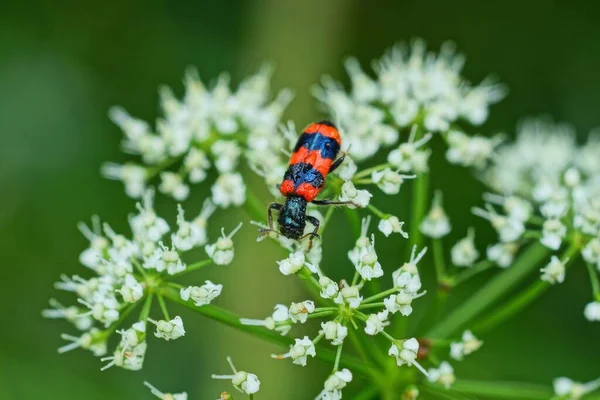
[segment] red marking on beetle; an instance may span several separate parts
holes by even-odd
[[[324,124],[314,123],[305,128],[304,133],[309,134],[316,133],[320,133],[324,136],[334,139],[337,143],[341,145],[341,138],[338,130],[334,127]]]
[[[284,180],[280,186],[280,193],[284,196],[286,196],[293,193],[294,191],[294,183],[290,180]]]
[[[308,202],[310,202],[314,200],[317,196],[322,188],[320,187],[315,187],[308,183],[301,183],[297,188],[294,193],[302,197]]]

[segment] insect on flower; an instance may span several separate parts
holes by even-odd
[[[264,234],[273,231],[273,223],[272,210],[280,211],[278,219],[280,233],[290,239],[301,239],[309,235],[312,239],[319,236],[318,231],[320,222],[316,217],[305,214],[308,202],[319,205],[337,205],[352,204],[352,201],[315,200],[325,185],[325,180],[328,174],[338,168],[342,163],[345,157],[345,152],[340,158],[336,159],[341,145],[341,137],[335,125],[327,120],[311,124],[307,127],[299,138],[294,148],[289,165],[279,189],[282,195],[286,197],[285,204],[271,203],[268,208],[268,218],[269,228],[259,230]],[[314,226],[314,230],[306,235],[303,235],[307,220]]]

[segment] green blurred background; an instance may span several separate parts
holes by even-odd
[[[213,399],[230,384],[209,380],[210,373],[228,371],[224,356],[232,355],[238,367],[257,373],[263,382],[260,399],[306,399],[318,393],[329,368],[315,360],[309,369],[270,360],[268,354],[281,350],[180,309],[170,311],[183,315],[188,335],[173,344],[150,340],[145,369],[137,374],[115,368],[100,374],[98,361],[87,352],[77,351],[58,356],[59,334],[70,328],[64,322],[44,320],[39,316],[49,297],[57,295],[51,285],[61,273],[78,273],[78,253],[87,245],[75,225],[96,213],[116,228],[126,229],[126,214],[132,210],[133,201],[125,197],[121,185],[101,179],[98,168],[104,160],[126,160],[119,148],[121,133],[107,119],[107,108],[118,103],[134,114],[151,121],[157,117],[157,86],[166,83],[182,93],[181,80],[185,66],[196,65],[204,79],[213,80],[221,70],[231,71],[234,83],[257,69],[264,60],[276,62],[275,87],[289,86],[298,93],[286,116],[301,126],[318,117],[308,89],[325,72],[344,80],[342,58],[355,54],[365,66],[395,42],[423,36],[434,49],[450,38],[468,58],[464,74],[475,83],[493,72],[511,89],[508,98],[493,108],[490,120],[480,129],[486,133],[502,131],[512,134],[519,117],[547,113],[574,124],[583,140],[590,128],[599,125],[597,97],[600,92],[600,28],[597,8],[584,1],[561,2],[403,1],[394,2],[310,1],[201,2],[197,1],[0,1],[0,248],[1,260],[0,294],[4,310],[0,326],[0,399],[150,399],[141,382],[146,379],[165,391],[187,390],[191,399]],[[485,347],[467,361],[457,365],[458,376],[479,379],[507,379],[549,383],[554,376],[567,375],[583,381],[600,375],[600,325],[585,322],[581,311],[591,295],[583,268],[570,271],[567,280],[514,320],[485,337]],[[225,292],[217,303],[245,315],[257,317],[269,314],[274,303],[303,299],[298,283],[280,276],[274,260],[282,257],[281,251],[268,243],[254,244],[255,233],[247,225],[238,238],[238,259],[228,268],[212,268],[194,277],[200,281],[209,278],[225,284]],[[483,189],[463,169],[446,166],[439,143],[434,153],[433,186],[444,189],[446,204],[455,226],[452,239],[463,236],[469,224],[486,229],[464,206],[478,203]],[[350,246],[342,213],[336,213],[327,236],[341,239],[326,241],[324,265],[338,278],[349,266],[344,253]],[[233,215],[216,217],[210,227],[214,238],[220,225],[230,226],[249,217],[240,212]],[[409,189],[401,194],[400,205],[377,203],[406,218]],[[161,197],[158,208],[172,218],[175,204]],[[185,206],[198,211],[204,193],[197,193]],[[383,260],[391,269],[401,262],[390,256]],[[493,235],[481,232],[477,238],[483,243]],[[381,240],[382,252],[394,244]]]

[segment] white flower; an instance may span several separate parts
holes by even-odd
[[[350,308],[357,308],[360,304],[364,298],[360,294],[360,286],[343,286],[334,300],[335,304],[348,304]]]
[[[428,171],[428,161],[431,151],[429,150],[419,150],[433,137],[430,133],[425,134],[423,137],[416,141],[415,140],[418,126],[414,125],[411,131],[408,142],[400,144],[398,148],[391,151],[388,156],[388,162],[403,172],[408,172],[423,173]]]
[[[143,264],[144,268],[151,269],[155,269],[159,272],[166,270],[169,275],[174,275],[185,270],[186,266],[182,261],[175,247],[167,248],[160,241],[159,246],[155,250],[151,257],[147,258]]]
[[[341,194],[339,197],[339,201],[350,201],[353,203],[348,205],[349,208],[355,208],[359,207],[362,208],[366,207],[369,203],[372,195],[369,191],[365,190],[360,190],[356,189],[351,181],[345,181],[341,189]]]
[[[128,196],[132,198],[138,198],[142,197],[146,190],[147,169],[143,167],[133,164],[128,164],[120,165],[112,163],[107,163],[102,166],[102,175],[109,179],[122,181],[125,186],[125,191]]]
[[[487,257],[490,261],[495,262],[499,267],[505,268],[509,267],[512,263],[515,255],[518,249],[518,244],[514,243],[498,243],[487,248]]]
[[[544,221],[542,229],[542,237],[540,241],[543,245],[553,250],[557,250],[559,249],[563,239],[567,232],[567,228],[563,225],[559,219],[549,219]]]
[[[289,257],[283,260],[276,262],[278,263],[280,272],[285,275],[289,275],[294,274],[300,270],[304,266],[305,260],[305,255],[303,251],[296,251],[298,252],[291,253]]]
[[[393,233],[398,233],[407,240],[408,234],[403,231],[403,227],[404,223],[403,221],[399,221],[398,217],[392,215],[385,218],[381,219],[378,225],[378,229],[387,237]]]
[[[176,339],[181,337],[185,335],[185,331],[181,317],[177,316],[169,321],[163,320],[156,321],[149,318],[148,317],[148,321],[156,325],[155,337],[162,338],[167,341]]]
[[[518,219],[500,215],[490,207],[487,207],[487,211],[480,208],[473,208],[472,212],[476,215],[489,220],[492,225],[499,235],[500,241],[504,243],[516,241],[525,231],[524,222]]]
[[[452,263],[456,266],[472,266],[479,256],[479,253],[475,247],[474,239],[475,235],[475,232],[473,228],[469,228],[468,233],[466,237],[460,240],[452,247],[451,252]]]
[[[307,358],[308,356],[315,357],[316,353],[315,348],[313,343],[308,336],[305,336],[301,339],[295,339],[295,344],[290,347],[290,351],[283,355],[272,355],[273,358],[279,359],[288,358],[292,358],[294,364],[306,366]]]
[[[170,228],[165,220],[157,216],[153,208],[153,191],[149,190],[145,192],[143,200],[143,207],[139,202],[136,206],[140,213],[130,218],[130,224],[135,238],[140,241],[148,240],[154,242],[158,241],[168,232]]]
[[[384,330],[384,327],[389,325],[390,323],[388,320],[388,309],[380,312],[376,314],[369,314],[364,331],[369,335],[376,335]]]
[[[600,301],[596,301],[594,302],[588,303],[585,307],[584,311],[584,315],[587,320],[590,321],[600,321]]]
[[[420,231],[425,235],[434,238],[440,238],[446,235],[450,232],[451,228],[450,222],[443,208],[442,199],[442,195],[440,191],[436,191],[431,209],[430,210],[421,223],[419,227]]]
[[[582,383],[576,382],[566,377],[560,377],[553,380],[553,385],[556,396],[562,400],[578,400],[587,394],[600,388],[600,378],[586,383]]]
[[[353,58],[348,58],[345,63],[345,67],[352,83],[352,95],[358,102],[370,102],[376,100],[379,95],[379,89],[377,83],[366,74],[363,72],[357,59]]]
[[[225,232],[223,227],[221,231],[223,235],[218,239],[216,243],[207,245],[205,246],[205,250],[208,255],[213,261],[216,265],[227,265],[231,263],[233,259],[234,255],[234,250],[232,238],[235,234],[241,227],[243,223],[240,223],[230,234],[226,236]]]
[[[144,321],[138,321],[132,325],[132,327],[126,330],[118,331],[122,338],[119,344],[114,351],[113,356],[101,358],[101,361],[109,361],[109,363],[100,369],[103,371],[113,366],[136,371],[142,369],[147,348],[147,344],[145,340],[146,336],[146,327]]]
[[[385,168],[384,170],[378,171],[372,171],[371,178],[374,184],[376,184],[385,194],[391,195],[398,194],[400,190],[401,185],[405,179],[414,179],[417,175],[402,175],[394,171],[389,168]]]
[[[107,293],[98,290],[93,293],[92,300],[89,302],[82,299],[78,299],[79,302],[89,308],[88,312],[80,315],[83,317],[91,315],[96,320],[102,323],[105,327],[109,327],[110,325],[118,320],[120,315],[119,310],[119,303],[112,293]]]
[[[161,182],[159,186],[159,190],[164,194],[169,195],[178,201],[183,201],[188,197],[189,193],[189,187],[183,181],[182,176],[176,173],[165,171],[160,174]]]
[[[323,391],[316,397],[316,400],[338,400],[342,398],[342,395],[341,391],[348,383],[352,381],[352,373],[347,369],[343,369],[340,371],[336,371],[329,376],[325,382]]]
[[[545,267],[541,269],[541,280],[546,281],[552,284],[561,283],[564,281],[565,275],[565,265],[568,261],[568,259],[562,261],[555,256],[552,256],[550,261]]]
[[[219,284],[215,284],[208,280],[201,287],[195,286],[190,286],[184,289],[185,288],[180,289],[180,296],[182,300],[187,301],[191,298],[195,305],[195,306],[199,307],[208,304],[213,300],[220,295],[223,287],[223,285]]]
[[[447,134],[447,140],[449,147],[446,153],[447,160],[451,163],[469,167],[470,166],[480,169],[484,167],[491,158],[495,148],[500,142],[500,137],[487,138],[479,136],[468,137],[464,132],[452,130]]]
[[[178,229],[176,233],[171,236],[172,243],[179,251],[187,251],[197,246],[204,244],[205,240],[206,240],[205,235],[201,227],[196,224],[188,222],[184,219],[184,211],[180,204],[178,206],[178,212],[177,221]]]
[[[93,355],[100,356],[106,354],[107,348],[106,342],[107,338],[103,332],[96,328],[92,328],[87,332],[85,332],[79,337],[66,334],[61,334],[61,339],[71,342],[59,348],[58,351],[60,354],[79,348],[81,348],[92,351]]]
[[[274,330],[278,331],[282,335],[286,335],[291,328],[291,324],[292,322],[289,315],[289,311],[286,306],[281,304],[277,304],[274,309],[274,311],[271,316],[263,320],[249,319],[245,318],[241,318],[240,321],[243,325],[258,326],[263,326],[270,330]]]
[[[421,283],[417,267],[417,263],[421,260],[427,251],[426,247],[417,254],[416,253],[417,248],[415,244],[411,252],[410,260],[397,270],[393,272],[392,276],[394,285],[398,289],[410,294],[415,294],[421,289]]]
[[[339,291],[339,285],[335,282],[329,278],[325,276],[320,276],[319,283],[322,289],[320,293],[320,296],[327,299],[332,298],[337,296]]]
[[[235,367],[232,362],[231,357],[227,357],[227,361],[229,364],[234,374],[235,375],[219,375],[213,374],[212,377],[214,379],[222,379],[231,380],[234,387],[240,392],[248,395],[252,395],[258,392],[260,388],[260,382],[258,378],[255,374],[249,373],[245,371],[237,371]]]
[[[530,202],[519,197],[515,196],[505,196],[489,193],[485,193],[483,196],[486,202],[503,206],[504,210],[510,219],[514,219],[525,222],[530,218],[533,208]]]
[[[108,239],[102,236],[100,232],[100,222],[98,218],[91,218],[94,226],[94,231],[91,230],[83,223],[78,224],[78,227],[83,234],[90,242],[90,247],[85,250],[80,254],[79,259],[80,263],[85,266],[94,270],[96,270],[102,263],[105,259],[104,253],[109,249],[109,243]]]
[[[137,281],[133,275],[127,274],[125,277],[125,282],[118,292],[122,295],[124,301],[128,303],[135,303],[143,297],[143,286]]]
[[[222,173],[217,179],[211,189],[212,191],[212,200],[214,204],[222,208],[226,208],[232,205],[239,206],[245,203],[246,195],[246,187],[240,174],[236,173]]]
[[[77,329],[81,331],[88,331],[92,327],[94,322],[91,316],[83,317],[81,315],[81,309],[75,306],[65,307],[55,299],[50,299],[49,303],[52,308],[43,310],[42,315],[44,318],[55,319],[63,318],[68,321],[74,324]]]
[[[449,389],[456,379],[452,366],[448,362],[444,361],[436,368],[430,368],[428,371],[428,380],[431,382],[438,383],[442,385],[447,389]]]
[[[203,204],[201,211],[197,217],[191,223],[199,229],[197,232],[199,236],[198,241],[198,245],[202,245],[206,244],[207,240],[207,224],[210,217],[214,212],[217,209],[210,199],[206,199]]]
[[[301,323],[305,323],[310,313],[314,312],[315,308],[314,302],[308,300],[298,303],[292,302],[289,308],[289,318],[295,323],[299,322]]]
[[[237,166],[239,157],[241,153],[241,149],[235,141],[225,140],[219,140],[212,144],[211,151],[215,157],[215,166],[219,172],[223,173],[232,171]]]
[[[207,156],[203,151],[196,148],[192,147],[184,160],[184,165],[189,175],[189,179],[191,183],[199,183],[205,180],[207,176],[207,171],[210,167],[211,164]]]
[[[600,238],[595,238],[590,240],[587,244],[582,251],[582,256],[585,261],[596,266],[600,271]]]
[[[390,313],[394,314],[399,311],[403,316],[407,316],[411,314],[413,310],[411,305],[413,300],[425,294],[425,292],[418,294],[410,293],[403,290],[398,293],[399,294],[394,294],[383,300],[384,304],[386,308]]]
[[[351,180],[356,173],[358,168],[356,164],[352,158],[347,154],[343,163],[335,172],[341,178],[345,181]]]
[[[398,366],[406,365],[410,366],[415,365],[423,374],[427,376],[427,372],[423,368],[416,360],[419,347],[418,341],[414,338],[411,338],[406,340],[400,341],[395,341],[390,348],[387,355],[393,356],[396,360]]]
[[[318,332],[324,335],[325,339],[330,340],[332,345],[336,346],[342,344],[344,340],[348,333],[348,328],[344,326],[338,322],[334,321],[328,321],[326,322],[322,322],[321,325],[322,329]]]
[[[148,382],[144,380],[144,385],[148,387],[153,395],[157,397],[162,400],[188,400],[187,393],[184,392],[171,394],[173,393],[164,393],[159,390]]]
[[[378,258],[375,249],[375,240],[374,235],[372,235],[370,244],[368,246],[360,248],[358,256],[354,263],[356,269],[364,280],[370,281],[371,280],[383,276],[383,270],[380,263],[378,262]],[[352,255],[352,259],[354,262],[354,252]]]
[[[454,359],[461,361],[465,355],[468,355],[479,349],[483,343],[474,336],[471,331],[468,330],[463,333],[461,342],[452,342],[450,346],[450,356]]]

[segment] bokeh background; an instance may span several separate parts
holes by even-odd
[[[44,320],[40,314],[50,296],[57,296],[51,285],[63,273],[75,274],[80,268],[76,259],[86,244],[75,225],[95,213],[119,229],[123,229],[134,202],[126,197],[120,184],[102,179],[98,171],[103,160],[125,160],[119,148],[120,132],[106,117],[109,106],[120,103],[135,115],[151,121],[157,117],[157,86],[166,83],[182,93],[181,77],[186,66],[196,65],[202,77],[210,81],[221,71],[231,71],[234,83],[257,69],[264,60],[275,62],[274,87],[290,86],[297,95],[286,116],[303,125],[319,116],[308,88],[326,73],[345,80],[342,58],[355,54],[365,66],[393,43],[417,36],[425,38],[434,49],[450,38],[468,58],[464,74],[476,83],[492,72],[511,89],[508,98],[492,108],[491,118],[480,130],[485,133],[503,131],[511,136],[520,117],[545,113],[573,124],[583,140],[591,128],[600,125],[598,109],[600,59],[598,9],[585,1],[566,2],[534,0],[525,2],[433,1],[364,2],[359,0],[218,2],[137,0],[96,2],[24,0],[0,2],[0,335],[0,399],[150,399],[141,381],[148,380],[166,391],[187,390],[191,399],[216,398],[230,384],[209,380],[210,373],[228,371],[224,356],[231,355],[239,367],[258,373],[263,383],[261,399],[308,399],[319,391],[328,368],[315,360],[308,369],[270,360],[268,355],[281,349],[173,307],[171,312],[183,315],[188,335],[172,344],[151,340],[145,367],[139,374],[117,369],[99,373],[99,362],[86,352],[78,351],[59,356],[55,351],[62,343],[58,335],[69,328],[64,322]],[[590,293],[584,269],[570,270],[567,281],[550,292],[514,320],[486,336],[483,349],[457,368],[459,376],[477,379],[504,379],[549,383],[554,376],[568,375],[583,381],[597,377],[600,371],[600,326],[585,322],[581,313]],[[295,281],[281,278],[274,261],[282,256],[281,251],[267,243],[255,244],[255,232],[247,226],[238,237],[238,258],[230,267],[209,269],[196,276],[199,281],[209,278],[225,283],[225,292],[217,303],[249,316],[267,316],[274,303],[302,299],[303,293]],[[464,170],[446,165],[439,147],[434,155],[433,186],[444,189],[447,208],[455,224],[454,239],[464,235],[467,226],[474,223],[482,230],[477,239],[486,242],[485,225],[474,219],[465,206],[478,203],[483,188]],[[325,259],[333,275],[341,276],[350,264],[342,262],[351,242],[342,214],[336,212],[329,231]],[[241,212],[215,217],[211,230],[214,236],[221,225],[230,226],[249,217]],[[399,201],[380,205],[406,217],[410,189],[403,190]],[[161,197],[158,208],[172,219],[175,204]],[[200,207],[206,186],[186,203],[186,208]],[[390,256],[382,260],[393,267],[402,261]]]

